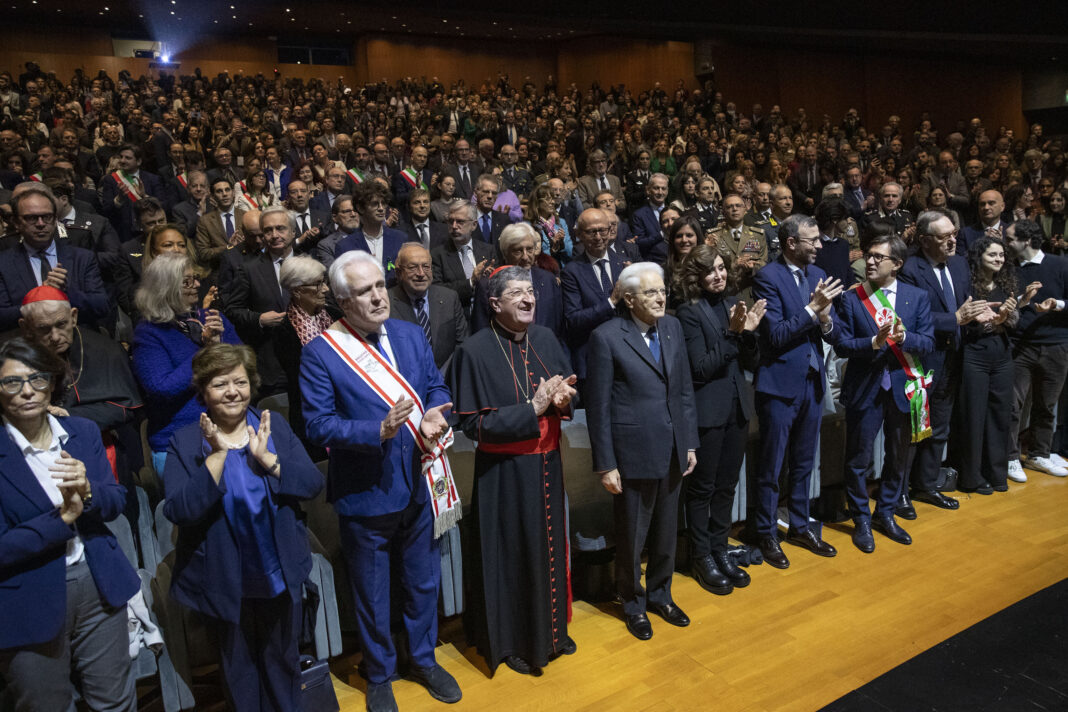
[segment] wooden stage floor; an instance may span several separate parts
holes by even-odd
[[[793,546],[783,545],[792,565],[783,572],[764,565],[749,568],[752,584],[723,598],[703,591],[690,577],[676,574],[673,585],[675,600],[694,621],[687,629],[674,628],[652,614],[654,637],[644,643],[628,635],[615,607],[576,602],[570,632],[578,647],[577,653],[549,664],[540,678],[519,675],[502,665],[491,680],[481,658],[472,650],[461,650],[462,636],[452,624],[444,632],[450,641],[438,646],[438,660],[456,677],[465,695],[460,703],[448,706],[431,699],[420,686],[404,680],[393,684],[400,710],[570,710],[607,711],[729,710],[733,712],[814,711],[910,658],[1017,601],[1068,576],[1068,481],[1029,471],[1029,482],[990,496],[949,493],[962,501],[958,511],[945,511],[917,502],[918,520],[901,522],[914,539],[912,546],[897,545],[876,532],[876,551],[867,556],[851,545],[849,524],[824,527],[824,537],[840,550],[837,557],[825,560]],[[363,681],[344,663],[334,665],[335,687],[343,712],[364,710]]]

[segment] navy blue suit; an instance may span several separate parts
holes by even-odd
[[[440,585],[440,561],[426,484],[420,473],[420,451],[411,433],[403,426],[392,439],[381,441],[380,426],[389,409],[381,399],[345,365],[322,335],[307,344],[302,353],[300,381],[308,440],[331,450],[326,495],[339,514],[341,542],[348,558],[350,582],[353,587],[360,638],[369,680],[377,685],[390,679],[396,673],[396,657],[390,630],[390,584],[391,556],[399,565],[403,589],[404,615],[412,661],[418,667],[434,666],[434,648],[437,637],[437,602]],[[397,368],[428,409],[452,400],[420,326],[389,318],[384,323]]]
[[[568,344],[571,351],[574,372],[580,380],[586,379],[586,344],[593,329],[612,318],[615,312],[602,288],[598,273],[588,254],[584,253],[565,265],[560,275],[564,320]],[[618,253],[607,251],[605,256],[609,261],[613,285],[624,268],[625,258]]]
[[[408,237],[403,231],[383,226],[382,243],[382,265],[385,272],[387,287],[396,285],[396,260],[400,249],[404,242],[408,241]],[[370,253],[369,246],[364,238],[362,229],[358,228],[337,243],[334,252],[335,259],[345,252],[352,250],[359,250]]]
[[[956,242],[956,254],[966,257],[968,253],[969,247],[985,235],[985,228],[981,225],[974,225],[972,226],[966,226],[961,229]],[[998,232],[1002,240],[1004,240],[1004,234],[1007,224],[1000,221]]]
[[[823,339],[834,345],[841,331],[835,323],[827,334],[823,334],[821,323],[806,311],[809,298],[804,298],[785,260],[782,256],[758,271],[754,277],[753,298],[767,300],[766,314],[760,325],[760,361],[754,380],[761,432],[762,452],[758,473],[755,526],[760,538],[774,537],[777,528],[775,515],[779,500],[779,474],[788,450],[790,455],[789,478],[789,507],[791,532],[804,533],[808,526],[808,492],[822,418],[822,405],[826,376],[822,348]],[[825,273],[814,265],[808,265],[806,293],[811,294],[820,279],[826,279]]]
[[[407,215],[407,201],[408,195],[414,188],[398,170],[391,178],[393,201],[393,206],[403,210]],[[421,182],[427,186],[427,190],[433,183],[433,171],[429,168],[424,168],[420,176]]]
[[[929,492],[936,491],[944,447],[948,439],[953,405],[960,379],[961,330],[956,320],[955,312],[971,295],[971,280],[966,258],[954,255],[947,260],[946,265],[952,281],[953,295],[948,298],[944,293],[940,282],[930,261],[921,253],[908,258],[899,275],[900,280],[926,291],[929,300],[934,328],[934,348],[924,361],[925,368],[933,371],[933,385],[928,390],[931,421],[933,435],[916,445],[911,477],[912,488]]]
[[[847,438],[845,480],[854,519],[870,517],[866,476],[872,464],[873,442],[880,428],[884,427],[885,445],[885,463],[877,494],[876,515],[891,516],[905,486],[911,437],[911,422],[905,389],[907,380],[900,362],[887,345],[875,350],[871,342],[879,330],[875,321],[862,303],[856,289],[843,294],[838,304],[841,335],[834,352],[840,357],[849,359],[841,388],[841,401],[846,409]],[[891,288],[894,293],[894,311],[905,327],[904,351],[918,359],[923,367],[928,368],[923,358],[934,349],[934,330],[928,297],[924,291],[898,280]],[[889,389],[883,386],[888,375]]]
[[[104,286],[95,255],[92,251],[71,246],[58,239],[55,243],[57,262],[67,270],[66,284],[63,290],[67,295],[73,307],[79,310],[79,322],[86,325],[95,326],[105,325],[113,309]],[[28,292],[38,286],[25,245],[21,243],[5,253],[5,259],[0,260],[0,331],[17,328],[22,300]]]
[[[475,228],[472,234],[472,238],[476,238],[497,247],[500,235],[504,228],[511,224],[511,220],[507,215],[496,210],[490,212],[491,220],[491,229],[489,234],[484,233],[482,222],[483,217],[480,213],[476,219]]]
[[[124,488],[115,482],[102,443],[99,428],[89,420],[77,417],[62,417],[57,420],[70,436],[63,448],[73,457],[84,462],[92,493],[92,502],[71,527],[65,524],[6,430],[0,431],[0,594],[0,608],[4,613],[4,623],[0,628],[0,649],[19,648],[51,641],[62,631],[67,617],[67,595],[65,555],[67,542],[77,533],[82,539],[87,562],[102,599],[113,608],[121,608],[141,588],[138,577],[105,523],[122,514],[126,499]]]
[[[176,601],[216,621],[219,633],[223,669],[231,698],[245,705],[260,698],[260,708],[271,707],[263,697],[278,699],[283,708],[299,699],[299,639],[302,586],[313,566],[300,501],[315,497],[323,488],[323,477],[285,420],[277,414],[272,414],[270,444],[281,465],[279,477],[263,475],[273,507],[273,539],[286,588],[277,600],[243,598],[242,563],[236,528],[225,513],[224,498],[228,483],[226,471],[217,485],[204,462],[211,451],[205,442],[198,421],[179,429],[170,440],[164,475],[166,490],[163,514],[179,528],[171,592]],[[270,632],[250,647],[243,640],[252,629]],[[263,470],[246,450],[249,467],[256,474]],[[259,419],[261,413],[252,407],[249,411]]]
[[[634,211],[630,218],[632,231],[637,240],[637,244],[643,259],[648,259],[649,253],[657,243],[663,241],[660,223],[656,213],[650,204],[646,203]]]
[[[119,235],[120,242],[124,242],[141,233],[132,202],[120,188],[115,178],[109,174],[101,179],[100,193],[102,209]],[[147,195],[157,198],[169,214],[172,205],[170,192],[160,177],[142,169],[138,174]],[[117,206],[115,202],[117,196],[121,196]]]

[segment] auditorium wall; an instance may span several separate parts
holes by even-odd
[[[953,121],[981,115],[993,129],[1002,124],[1020,132],[1026,127],[1022,110],[1022,72],[1019,67],[957,56],[914,56],[876,52],[860,54],[837,51],[819,51],[764,44],[756,46],[721,41],[713,46],[717,86],[745,112],[756,102],[780,105],[789,115],[802,105],[817,122],[824,112],[837,121],[849,107],[856,107],[867,124],[875,126],[897,111],[908,129],[914,126],[920,113],[928,110],[944,134],[951,130]],[[384,78],[436,76],[446,84],[462,78],[475,87],[505,71],[515,84],[528,76],[540,85],[552,73],[561,89],[573,83],[585,90],[595,80],[603,86],[620,83],[644,89],[659,80],[669,93],[680,78],[691,88],[698,85],[693,73],[693,43],[599,37],[528,43],[468,39],[416,38],[393,35],[367,35],[354,42],[352,67],[277,64],[275,42],[245,37],[232,39],[204,36],[195,45],[174,50],[181,61],[181,73],[199,66],[208,77],[221,71],[268,74],[277,66],[285,76],[339,78],[355,85]],[[16,72],[30,58],[68,78],[78,66],[93,74],[101,67],[114,76],[123,68],[136,75],[148,72],[149,60],[115,58],[108,33],[63,28],[6,30],[0,40],[0,67]]]

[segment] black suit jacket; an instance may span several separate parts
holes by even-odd
[[[482,216],[480,212],[476,220],[476,226],[472,236],[492,245],[497,248],[500,235],[504,228],[511,224],[510,218],[506,215],[496,210],[490,212],[491,218],[491,227],[490,234],[486,235],[482,228]]]
[[[259,320],[261,314],[268,311],[285,312],[288,304],[281,291],[271,258],[266,253],[259,253],[238,261],[238,266],[228,292],[223,298],[224,313],[234,325],[242,341],[256,349],[258,366],[262,382],[261,395],[268,395],[285,390],[285,375],[277,357],[274,341],[278,327],[261,326]]]
[[[454,197],[470,199],[473,192],[477,186],[477,181],[478,177],[483,171],[484,167],[481,161],[474,159],[468,163],[471,191],[468,191],[463,187],[458,166],[454,164],[448,165],[445,169],[445,174],[453,177],[456,187]]]
[[[428,218],[429,232],[429,245],[422,245],[431,252],[449,241],[449,230],[445,225],[434,220]],[[402,228],[408,237],[408,241],[421,242],[419,234],[415,227],[411,222],[406,221],[401,223],[398,227]]]
[[[103,177],[100,190],[103,213],[111,222],[118,234],[121,241],[128,240],[140,231],[132,203],[120,189],[114,177],[110,175]],[[158,199],[169,213],[171,206],[171,196],[160,177],[141,169],[139,176],[147,194]],[[115,202],[118,196],[119,202]]]
[[[669,476],[673,456],[681,472],[687,469],[687,451],[697,449],[699,443],[694,395],[684,337],[678,320],[669,315],[659,318],[657,325],[661,350],[660,362],[656,362],[638,327],[629,316],[612,318],[594,330],[589,342],[589,359],[597,365],[588,372],[584,393],[594,470],[600,472],[617,469],[623,479],[662,479]]]
[[[101,276],[96,258],[92,252],[57,241],[56,246],[57,261],[68,271],[65,290],[72,306],[79,310],[79,321],[83,324],[94,326],[105,326],[112,309]],[[37,279],[34,275],[25,246],[20,243],[6,253],[0,263],[0,331],[17,328],[21,303],[27,293],[38,286]]]
[[[433,282],[452,289],[458,294],[466,314],[470,315],[472,298],[474,290],[469,280],[465,275],[458,251],[453,240],[449,239],[446,243],[432,252]],[[471,242],[475,265],[486,259],[496,259],[496,253],[495,248],[472,237]]]
[[[429,312],[431,335],[430,340],[436,366],[443,372],[447,369],[451,356],[460,346],[469,334],[468,323],[458,295],[453,290],[431,283],[426,295]],[[418,319],[407,293],[399,283],[389,289],[391,304],[391,317],[401,319],[418,325]]]
[[[121,256],[121,243],[117,233],[109,221],[100,215],[76,209],[73,223],[67,227],[68,237],[74,245],[84,247],[95,252],[103,275],[108,278],[112,276]],[[88,245],[81,244],[83,240],[82,234]]]
[[[719,306],[714,306],[704,299],[694,303],[685,303],[679,306],[676,315],[682,327],[691,369],[699,427],[704,428],[726,425],[733,418],[737,400],[747,421],[755,414],[754,399],[751,386],[745,379],[742,369],[755,370],[758,358],[758,342],[753,332],[744,332],[739,335],[728,330],[729,319]],[[738,301],[736,297],[728,297],[722,301],[728,312]]]

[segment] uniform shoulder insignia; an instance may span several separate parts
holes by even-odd
[[[129,252],[129,256],[135,258],[141,258],[143,257],[143,253],[135,253],[131,252],[130,254]]]

